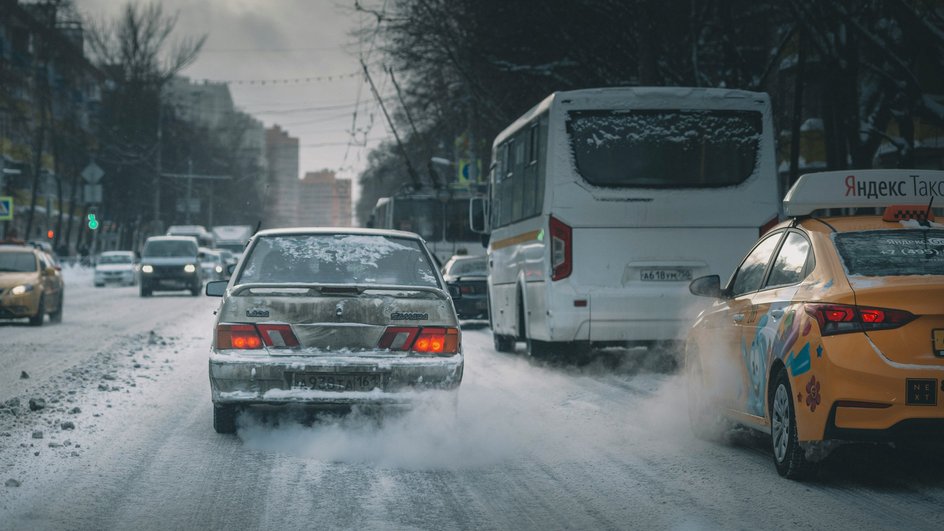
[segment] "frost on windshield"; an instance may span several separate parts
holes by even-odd
[[[247,263],[238,283],[339,283],[438,286],[438,282],[426,255],[417,241],[407,239],[368,235],[345,235],[320,234],[312,235],[271,236],[260,238],[247,258]]]
[[[686,110],[664,110],[602,111],[569,111],[567,118],[567,129],[577,171],[590,183],[599,186],[665,188],[693,188],[733,186],[741,183],[753,174],[757,165],[762,129],[762,115],[755,111]]]
[[[944,275],[944,230],[935,230],[890,230],[851,232],[835,234],[833,238],[848,274],[866,276],[929,275]]]

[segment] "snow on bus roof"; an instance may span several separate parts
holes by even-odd
[[[885,207],[894,204],[904,204],[927,205],[934,196],[938,206],[944,206],[944,171],[922,170],[848,170],[803,174],[790,189],[783,200],[784,212],[789,217],[804,216],[820,209],[836,208]]]

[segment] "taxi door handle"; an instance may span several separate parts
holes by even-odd
[[[770,311],[770,315],[775,319],[778,319],[782,317],[784,313],[783,309],[774,309]]]
[[[739,323],[743,321],[745,317],[743,313],[739,313],[734,315],[733,316],[733,321]]]

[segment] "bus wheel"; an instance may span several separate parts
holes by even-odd
[[[499,334],[493,332],[493,341],[495,350],[499,352],[508,353],[513,353],[515,350],[515,338],[511,336],[507,336]]]

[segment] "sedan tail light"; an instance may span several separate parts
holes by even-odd
[[[299,342],[290,325],[286,324],[257,324],[218,324],[217,329],[217,349],[259,349],[264,347],[273,348],[290,348],[299,346]]]
[[[432,327],[428,328],[414,327],[388,327],[378,343],[378,347],[397,351],[410,351],[423,354],[456,354],[459,350],[460,336],[459,329],[452,327]]]
[[[218,324],[216,332],[217,336],[216,343],[217,349],[258,349],[262,348],[263,342],[254,324]]]
[[[808,304],[805,309],[807,313],[817,320],[822,336],[898,328],[914,320],[918,317],[908,311],[902,310],[834,304]]]

